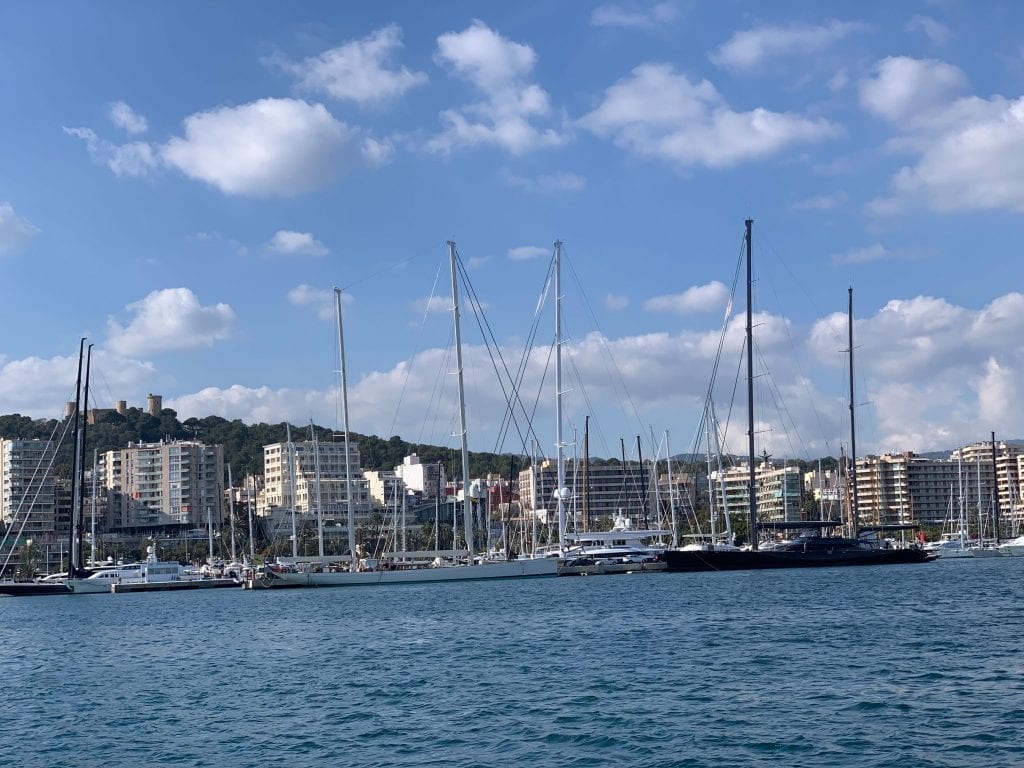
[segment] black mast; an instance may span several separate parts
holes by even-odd
[[[86,338],[84,336],[80,341],[80,350],[76,383],[75,405],[73,418],[74,448],[73,464],[71,476],[71,506],[69,522],[68,578],[73,578],[77,575],[76,546],[78,540],[75,496],[78,489],[78,470],[79,448],[78,442],[79,434],[80,403],[82,376],[82,368]]]
[[[758,547],[757,524],[757,500],[755,491],[756,477],[754,446],[753,366],[752,307],[752,267],[751,263],[752,245],[752,219],[747,218],[745,223],[746,260],[747,274],[747,302],[746,325],[747,360],[748,430],[748,453],[749,469],[748,488],[749,510],[749,524],[752,549],[756,551]]]
[[[89,388],[91,365],[91,351],[94,345],[90,343],[87,347],[83,400],[82,439],[77,460],[79,469],[79,502],[77,514],[79,566],[81,567],[84,560],[83,552],[84,518],[85,466],[86,444],[89,407]]]
[[[859,534],[859,513],[858,492],[856,480],[856,454],[854,380],[854,355],[853,320],[852,287],[848,287],[848,335],[849,351],[849,400],[851,439],[850,453],[848,469],[848,476],[852,491],[851,528],[853,538],[857,538]]]
[[[639,435],[636,435],[639,467],[640,483],[639,495],[641,500],[641,505],[643,516],[643,529],[649,529],[649,487],[645,478],[644,467],[642,458],[641,439]]]

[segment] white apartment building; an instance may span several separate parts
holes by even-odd
[[[407,489],[420,495],[425,499],[434,499],[443,493],[447,480],[443,465],[439,463],[422,463],[419,456],[414,453],[409,456],[404,457],[402,465],[396,466],[394,472],[404,483]]]
[[[224,453],[221,445],[208,446],[198,441],[162,441],[157,443],[131,445],[127,448],[105,452],[103,459],[103,481],[106,488],[121,491],[122,504],[115,514],[115,525],[122,528],[176,526],[206,528],[209,522],[219,529],[223,516]]]
[[[264,445],[264,487],[257,496],[257,515],[274,516],[274,510],[287,510],[289,514],[294,506],[296,514],[302,516],[316,515],[318,486],[323,519],[330,525],[345,524],[347,517],[347,496],[346,473],[351,474],[353,511],[358,523],[362,523],[371,515],[372,508],[368,484],[361,467],[358,444],[351,443],[347,457],[344,442],[323,442],[303,441]],[[294,475],[294,500],[292,493]]]
[[[393,509],[401,506],[406,492],[406,487],[401,477],[394,471],[384,470],[380,471],[366,470],[364,474],[367,480],[371,503],[375,509]]]
[[[14,532],[22,531],[25,536],[56,532],[56,515],[55,484],[49,465],[56,447],[46,441],[40,440],[2,439],[0,443],[0,466],[2,470],[0,481],[0,518],[13,528]]]

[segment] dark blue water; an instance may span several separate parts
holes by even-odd
[[[0,599],[0,766],[504,766],[519,763],[535,766],[1004,766],[1024,764],[1024,613],[1024,557],[908,566],[714,574],[663,574],[343,589],[136,594]]]

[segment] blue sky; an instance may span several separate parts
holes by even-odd
[[[453,239],[509,366],[516,368],[527,344],[555,239],[565,241],[566,440],[592,415],[594,454],[618,455],[619,441],[671,431],[673,452],[692,446],[748,215],[754,219],[760,447],[780,455],[835,455],[848,440],[844,359],[847,286],[855,290],[860,451],[942,449],[996,435],[1024,437],[1024,263],[1018,254],[1024,201],[1024,11],[1014,2],[830,3],[670,2],[655,3],[42,2],[0,4],[0,272],[7,331],[0,342],[0,411],[54,418],[72,392],[78,337],[95,343],[97,405],[159,393],[181,415],[338,424],[331,286],[343,287],[353,430],[454,445],[446,244]],[[499,440],[505,404],[471,312],[464,311],[469,432],[474,449],[522,450],[517,432]],[[553,450],[550,295],[526,367],[523,398],[538,407],[534,429],[545,453]],[[721,418],[728,412],[741,345],[741,315],[727,327],[715,403]],[[733,422],[730,447],[742,452],[744,425]]]

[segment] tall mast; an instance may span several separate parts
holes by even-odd
[[[561,303],[562,299],[560,270],[562,242],[558,240],[554,241],[555,250],[554,264],[555,276],[555,342],[556,348],[555,371],[556,415],[556,440],[557,480],[556,491],[559,533],[559,550],[565,552],[566,513],[564,501],[565,487],[565,465],[562,417],[562,372],[561,349],[562,342],[561,327]]]
[[[78,560],[80,566],[83,558],[83,540],[85,524],[84,513],[85,471],[85,457],[89,404],[89,389],[91,365],[91,351],[94,345],[89,343],[86,353],[86,367],[85,372],[81,427],[81,441],[78,448],[77,465],[79,474],[77,516],[78,540],[77,544]]]
[[[253,501],[253,497],[256,491],[255,484],[255,476],[250,474],[251,482],[251,493],[247,490],[247,507],[248,525],[249,541],[250,563],[254,563],[255,559],[255,549],[254,530],[253,511],[252,507]]]
[[[856,477],[856,426],[855,422],[854,363],[853,311],[852,287],[848,287],[848,312],[849,376],[849,401],[851,438],[848,477],[851,485],[852,499],[851,520],[850,524],[853,538],[857,538],[859,534],[859,501]]]
[[[457,374],[458,386],[462,469],[463,477],[463,507],[464,531],[468,555],[468,564],[472,564],[474,545],[472,513],[472,503],[470,495],[469,463],[465,409],[464,383],[458,291],[458,277],[455,245],[455,241],[447,241],[451,271],[451,284],[453,309],[454,338],[456,349]]]
[[[753,355],[752,288],[752,219],[747,218],[745,224],[747,299],[746,323],[747,367],[748,425],[748,451],[749,473],[748,479],[749,525],[752,550],[758,550],[756,478],[754,435]]]
[[[350,571],[355,572],[358,567],[356,549],[351,470],[350,462],[349,423],[349,418],[347,388],[347,378],[342,313],[342,292],[340,288],[334,287],[335,309],[338,339],[340,370],[340,382],[343,418],[343,428],[346,497],[348,538],[348,544],[351,555]]]
[[[672,531],[671,540],[671,547],[674,549],[678,547],[678,536],[675,501],[675,488],[672,471],[672,459],[669,441],[669,433],[667,429],[665,432],[665,440],[667,460],[667,470],[669,489],[669,499],[671,526]]]
[[[321,482],[320,451],[316,429],[311,419],[311,429],[313,433],[314,466],[315,472],[315,497],[317,509],[318,541],[318,555],[321,561],[324,557],[323,522],[322,505]]]
[[[589,413],[585,418],[583,442],[582,488],[582,523],[584,532],[589,531],[589,498],[590,494],[589,479]]]
[[[91,536],[90,561],[94,566],[96,562],[96,508],[97,504],[96,493],[97,479],[98,449],[94,448],[94,455],[91,484]]]
[[[996,545],[1000,545],[1000,508],[997,465],[997,458],[995,436],[994,430],[991,434],[991,448],[993,468],[993,525]]]
[[[636,441],[638,456],[638,467],[639,475],[638,498],[643,517],[642,521],[644,529],[649,529],[649,524],[648,507],[650,502],[649,493],[649,489],[646,481],[642,456],[641,441],[640,435],[637,435]]]
[[[293,444],[290,432],[290,423],[286,423],[287,448],[289,469],[289,491],[291,506],[291,527],[292,549],[292,559],[298,559],[296,515],[296,463]]]
[[[229,494],[228,498],[229,502],[229,514],[231,537],[231,563],[236,562],[236,535],[235,522],[234,503],[233,482],[230,462],[227,467],[228,477]]]
[[[79,479],[78,475],[79,443],[80,436],[79,432],[81,384],[82,380],[82,370],[85,342],[84,336],[80,341],[80,350],[76,383],[75,407],[73,417],[73,430],[75,442],[74,448],[73,465],[71,476],[71,506],[69,520],[69,543],[68,578],[74,578],[77,574],[78,564],[76,558],[76,545],[78,537],[76,514],[77,496],[79,492],[78,483]]]

